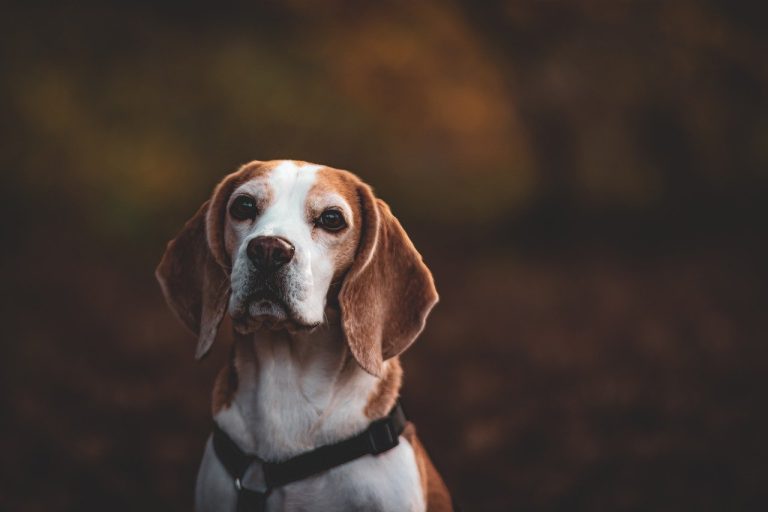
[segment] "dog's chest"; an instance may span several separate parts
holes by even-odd
[[[376,384],[375,378],[359,370],[343,378],[343,383],[339,383],[339,361],[331,354],[320,351],[312,355],[310,364],[299,364],[287,344],[273,344],[262,349],[258,363],[254,360],[243,360],[237,367],[239,384],[231,406],[219,412],[214,419],[245,451],[257,454],[265,460],[282,460],[314,448],[352,435],[364,429],[370,421],[363,413],[371,390]]]
[[[265,460],[283,460],[325,444],[349,437],[366,428],[370,420],[363,412],[376,378],[361,371],[354,374],[341,385],[336,381],[339,373],[332,368],[338,363],[331,359],[315,358],[311,366],[298,367],[289,353],[283,352],[281,347],[273,347],[269,358],[263,357],[257,366],[245,364],[238,368],[239,388],[232,405],[220,411],[214,419],[244,451],[257,454]],[[267,511],[333,510],[367,510],[418,511],[425,509],[414,451],[404,438],[398,447],[377,456],[366,456],[317,475],[274,490],[267,501]],[[234,510],[235,493],[232,481],[208,444],[198,478],[197,500],[198,512],[209,510]]]

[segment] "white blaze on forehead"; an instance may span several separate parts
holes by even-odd
[[[269,186],[272,194],[272,201],[263,213],[257,224],[257,229],[259,236],[273,236],[298,235],[297,231],[306,231],[306,223],[305,217],[307,196],[316,180],[316,174],[320,166],[309,164],[298,164],[292,161],[283,161],[271,170],[268,179]]]

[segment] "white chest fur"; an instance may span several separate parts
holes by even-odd
[[[365,429],[371,420],[364,415],[365,405],[378,380],[363,371],[347,356],[337,333],[329,330],[289,337],[284,333],[259,334],[259,338],[237,353],[238,390],[230,406],[218,412],[214,419],[242,449],[266,460],[282,460],[323,445],[349,437]],[[414,451],[409,443],[401,437],[399,446],[378,456],[369,455],[317,475],[274,490],[267,501],[267,511],[331,511],[340,510],[403,511],[423,511],[425,507]],[[216,457],[209,439],[198,476],[196,495],[197,512],[235,511],[236,493],[231,478]]]

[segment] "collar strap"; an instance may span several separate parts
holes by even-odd
[[[387,416],[371,422],[366,430],[350,438],[314,449],[281,462],[271,462],[263,461],[256,456],[247,454],[241,450],[233,440],[215,423],[213,433],[213,446],[217,457],[232,477],[240,497],[239,501],[250,501],[247,495],[255,493],[242,487],[241,480],[251,465],[256,462],[261,463],[267,490],[260,493],[262,502],[272,489],[292,483],[341,465],[366,455],[377,455],[396,447],[407,422],[400,403],[398,401]]]

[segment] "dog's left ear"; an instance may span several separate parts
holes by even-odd
[[[167,302],[177,316],[198,338],[195,357],[199,360],[208,353],[215,339],[229,302],[230,290],[229,261],[223,246],[223,230],[226,212],[226,203],[240,175],[240,170],[226,177],[216,188],[210,200],[205,202],[191,219],[185,225],[176,238],[169,242],[155,273]]]
[[[398,221],[391,212],[387,204],[374,197],[370,187],[361,183],[358,187],[362,218],[361,235],[356,256],[339,292],[339,301],[342,317],[342,326],[351,351],[360,366],[370,374],[380,377],[384,361],[399,354],[409,347],[424,328],[427,315],[437,302],[438,298],[431,273]]]

